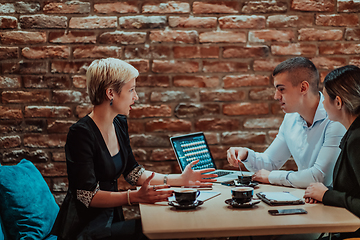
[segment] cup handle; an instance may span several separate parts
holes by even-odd
[[[196,196],[197,198],[200,194],[200,191],[198,189],[197,192],[197,196]]]

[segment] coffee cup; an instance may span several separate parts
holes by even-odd
[[[196,200],[200,193],[200,191],[196,189],[181,189],[177,190],[174,190],[174,193],[176,202],[180,204],[181,205],[188,205],[193,204]]]
[[[255,190],[251,187],[239,187],[231,189],[232,197],[233,200],[238,203],[243,204],[241,203],[246,203],[251,201],[253,196],[253,190]]]
[[[252,176],[248,176],[247,174],[247,176],[239,175],[238,178],[238,180],[240,184],[249,185],[251,182]]]

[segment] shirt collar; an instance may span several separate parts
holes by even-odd
[[[302,122],[304,126],[308,127],[309,128],[312,128],[316,122],[321,121],[327,117],[327,113],[324,108],[323,103],[324,97],[322,93],[320,92],[319,91],[320,97],[320,98],[317,109],[315,113],[315,114],[312,125],[309,127],[307,125],[307,123],[299,113],[298,118],[298,120]]]

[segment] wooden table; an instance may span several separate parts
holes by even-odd
[[[360,227],[360,219],[345,209],[336,207],[325,206],[322,204],[312,204],[285,206],[270,206],[263,202],[260,203],[251,208],[233,208],[226,204],[225,200],[231,198],[231,187],[215,184],[212,191],[221,192],[221,195],[205,201],[203,205],[191,210],[176,210],[174,207],[168,206],[166,202],[154,204],[140,204],[141,219],[144,233],[148,238],[153,239],[190,238],[217,237],[244,236],[296,234],[305,233],[338,232],[352,232],[356,230]],[[260,185],[255,189],[255,193],[261,191],[265,192],[274,191],[287,191],[298,197],[302,198],[304,193],[304,189],[299,189],[267,185]],[[269,209],[273,209],[298,208],[298,207],[306,209],[308,214],[291,215],[283,216],[271,216],[268,212]]]

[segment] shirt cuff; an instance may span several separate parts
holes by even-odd
[[[94,191],[81,190],[77,190],[77,199],[81,202],[88,208],[95,194],[100,190],[99,183],[100,182],[98,182],[96,187]]]
[[[242,160],[242,162],[249,171],[255,171],[252,165],[252,163],[256,160],[256,156],[254,151],[250,149],[246,149],[248,150],[248,155],[246,159]]]
[[[125,177],[125,180],[129,183],[134,186],[137,182],[140,177],[145,170],[145,168],[141,165],[140,165],[136,167]]]

